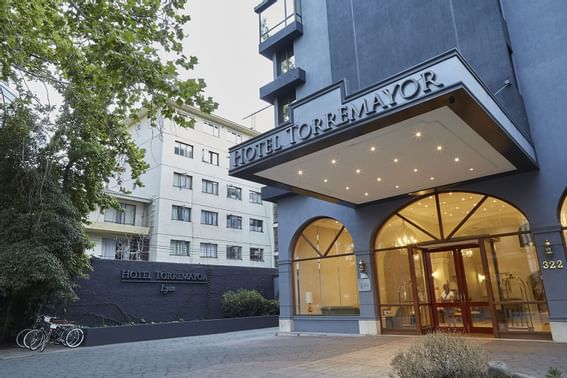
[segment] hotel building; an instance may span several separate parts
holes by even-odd
[[[281,316],[280,330],[380,334],[419,334],[438,329],[500,337],[546,338],[567,343],[567,270],[565,241],[567,233],[567,150],[565,146],[567,139],[567,70],[567,3],[559,1],[539,2],[484,0],[471,2],[403,0],[399,1],[265,0],[254,9],[259,15],[259,53],[274,62],[274,80],[259,89],[261,98],[275,105],[275,128],[230,148],[230,176],[267,185],[262,191],[263,200],[277,203]]]

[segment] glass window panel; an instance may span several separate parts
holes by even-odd
[[[424,327],[430,327],[433,325],[431,313],[431,307],[429,306],[420,306],[421,326]]]
[[[528,229],[528,222],[522,213],[506,202],[490,197],[485,201],[455,234],[454,237],[489,234],[493,235],[505,233],[524,231]]]
[[[431,271],[431,275],[433,279],[433,287],[435,295],[434,302],[441,303],[453,303],[458,302],[461,292],[460,288],[458,286],[457,276],[454,258],[453,251],[430,252]]]
[[[443,193],[439,195],[439,202],[444,232],[444,236],[447,237],[455,228],[472,210],[484,196],[470,193],[449,192],[451,193]]]
[[[433,240],[430,236],[424,233],[399,217],[395,215],[384,225],[380,231],[376,240],[375,247],[376,249],[397,247]]]
[[[501,332],[550,332],[549,317],[548,309],[546,304],[509,303],[497,306],[497,310],[499,323],[499,328]]]
[[[481,253],[479,248],[465,248],[460,250],[464,269],[463,272],[466,282],[468,297],[468,301],[479,302],[488,302],[488,295],[486,283],[486,276],[483,267]]]
[[[425,197],[409,205],[399,212],[399,214],[408,219],[420,227],[436,237],[440,238],[438,215],[435,196],[431,195],[432,196]]]
[[[135,224],[135,214],[136,206],[132,205],[122,204],[123,210],[124,208],[123,215],[123,222],[124,224],[133,225]]]
[[[402,306],[381,306],[381,320],[383,329],[416,329],[416,324],[415,307],[412,305],[404,305]]]
[[[490,311],[490,308],[487,306],[471,306],[470,308],[472,324],[472,327],[479,328],[486,328],[493,329],[492,318]]]
[[[416,281],[418,297],[420,303],[429,303],[429,294],[427,288],[425,270],[423,261],[424,257],[422,250],[416,249],[413,256],[415,272],[416,276]]]
[[[385,304],[404,304],[413,303],[412,281],[410,271],[408,257],[408,252],[406,248],[394,250],[377,252],[376,271],[378,279],[378,284],[380,303]]]
[[[294,253],[294,259],[296,260],[310,258],[319,257],[319,256],[313,247],[307,242],[303,236],[300,236],[296,242]]]
[[[303,315],[327,315],[331,316],[348,315],[359,315],[359,303],[357,283],[357,273],[355,257],[351,255],[338,257],[301,261],[294,263],[294,272],[296,308],[296,313]]]

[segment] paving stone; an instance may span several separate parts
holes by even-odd
[[[390,373],[389,361],[400,350],[404,350],[417,341],[418,337],[398,336],[371,336],[359,337],[337,336],[276,336],[276,329],[268,329],[202,336],[72,349],[50,346],[42,353],[16,349],[0,350],[0,377],[7,377],[160,377],[330,377],[388,377]],[[505,362],[514,372],[543,378],[550,367],[556,367],[567,375],[567,344],[535,341],[517,341],[470,338],[470,342],[482,346],[489,354],[491,359]]]

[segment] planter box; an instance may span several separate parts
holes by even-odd
[[[234,318],[188,321],[184,322],[132,325],[98,328],[86,328],[83,346],[90,346],[160,339],[202,335],[274,327],[278,326],[278,316],[260,316],[256,317]]]

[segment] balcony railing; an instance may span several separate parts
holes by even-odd
[[[259,6],[259,29],[260,43],[263,42],[278,32],[294,22],[301,22],[301,6],[299,0],[279,0],[273,1],[267,0]]]

